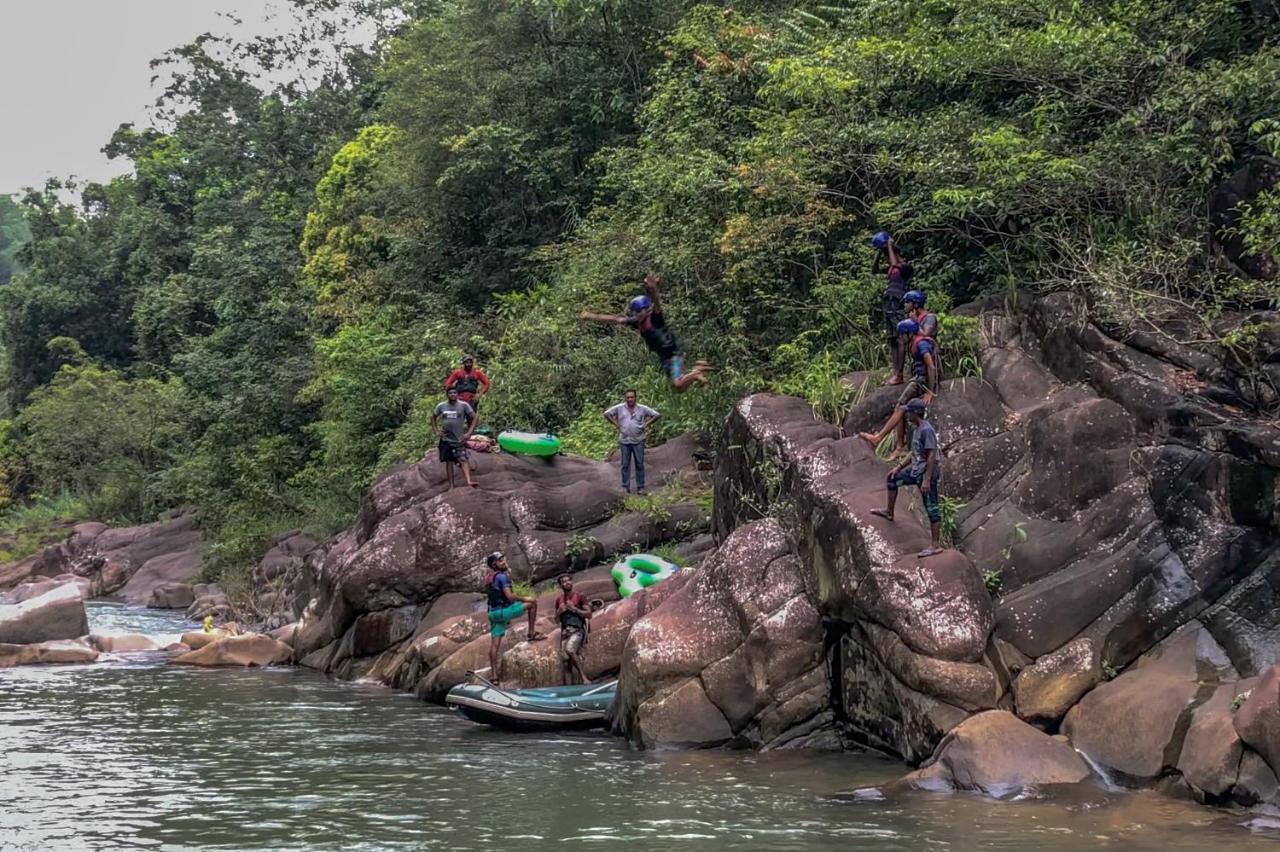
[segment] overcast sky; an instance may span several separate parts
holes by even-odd
[[[0,193],[14,193],[26,186],[41,185],[47,177],[74,175],[82,179],[102,180],[125,171],[123,162],[110,163],[100,151],[118,125],[125,122],[143,123],[155,96],[148,61],[206,31],[227,32],[233,25],[218,13],[233,12],[246,23],[238,32],[258,33],[270,30],[266,15],[282,6],[272,0],[0,0],[0,155]]]

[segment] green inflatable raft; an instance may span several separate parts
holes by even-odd
[[[530,433],[511,430],[506,430],[499,433],[496,441],[505,452],[537,456],[553,456],[560,452],[561,442],[556,436],[544,433]]]
[[[611,570],[612,577],[618,587],[620,595],[625,598],[642,589],[655,585],[679,572],[679,566],[651,554],[633,554],[617,562]]]

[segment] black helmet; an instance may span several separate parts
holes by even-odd
[[[495,568],[497,564],[504,559],[504,554],[500,551],[493,551],[486,558],[486,563],[488,568],[491,569]]]

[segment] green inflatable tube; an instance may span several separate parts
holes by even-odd
[[[544,433],[530,433],[511,430],[505,430],[497,435],[497,442],[504,451],[511,453],[538,456],[553,456],[560,452],[561,443],[559,439],[553,435]]]
[[[644,588],[650,587],[679,572],[680,568],[676,565],[651,554],[632,554],[617,562],[611,570],[611,575],[617,586],[621,597],[625,598]]]

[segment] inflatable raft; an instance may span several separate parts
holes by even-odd
[[[633,554],[617,562],[611,570],[611,575],[619,590],[620,595],[625,598],[640,590],[655,585],[680,571],[679,566],[651,554]]]
[[[504,430],[497,435],[497,442],[504,451],[511,453],[538,456],[553,456],[560,452],[561,442],[556,436],[544,433],[531,433],[512,430]]]
[[[592,728],[602,726],[606,712],[616,693],[617,680],[604,683],[516,690],[504,690],[486,681],[456,685],[446,695],[445,702],[447,706],[474,722],[517,731],[541,731]]]

